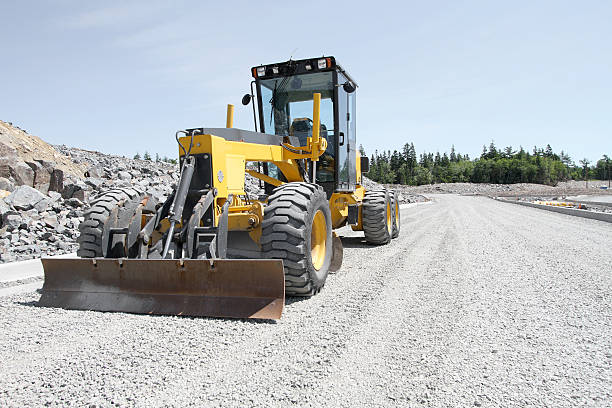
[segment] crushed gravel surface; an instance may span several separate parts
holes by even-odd
[[[282,321],[268,322],[154,316],[74,311],[36,307],[37,293],[0,298],[0,406],[321,406],[337,407],[374,406],[556,406],[609,406],[612,398],[612,229],[609,224],[521,207],[481,197],[437,195],[433,204],[416,206],[402,211],[402,235],[388,246],[374,247],[366,245],[358,232],[344,231],[345,260],[342,269],[329,277],[323,292],[309,300],[289,298]]]
[[[15,281],[0,282],[0,289],[15,286],[32,283],[40,281],[44,280],[43,279],[42,275],[41,277],[33,277],[24,279],[14,280]]]

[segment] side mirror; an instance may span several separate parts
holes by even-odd
[[[242,98],[242,103],[243,105],[247,105],[251,102],[252,98],[253,97],[249,94],[245,94]]]
[[[361,156],[360,159],[360,163],[361,173],[368,173],[370,169],[369,160],[370,159],[366,156]]]
[[[350,94],[351,93],[355,92],[356,88],[348,81],[344,83],[343,86],[344,91]]]

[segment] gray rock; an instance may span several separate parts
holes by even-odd
[[[67,199],[74,197],[76,197],[84,201],[84,197],[85,193],[80,191],[91,189],[88,185],[83,182],[79,181],[72,182],[66,183],[62,192],[62,198]]]
[[[47,215],[43,217],[42,220],[47,227],[51,228],[55,228],[60,225],[59,224],[57,217],[58,216],[52,215]]]
[[[6,160],[4,165],[0,165],[0,168],[8,169],[8,172],[0,169],[0,176],[6,177],[8,173],[8,175],[13,177],[17,185],[22,185],[33,186],[34,180],[34,171],[24,162],[19,159]]]
[[[34,210],[35,208],[38,212],[42,212],[45,211],[51,206],[52,202],[53,201],[47,198],[44,198],[36,204],[34,206]]]
[[[56,163],[52,161],[50,161],[40,159],[35,159],[35,161],[39,163],[43,167],[49,170],[50,173],[55,167],[56,165]]]
[[[34,177],[33,186],[40,191],[44,193],[48,192],[50,184],[51,173],[52,169],[45,167],[38,161],[32,162],[25,162],[34,172]]]
[[[52,202],[56,202],[60,200],[62,198],[61,194],[55,191],[49,191],[48,194],[48,196]]]
[[[103,177],[105,173],[103,168],[100,166],[90,166],[86,173],[86,176],[92,178],[99,178]]]
[[[0,199],[0,219],[8,212],[10,211],[10,206],[2,199]]]
[[[81,189],[76,191],[75,191],[72,196],[72,198],[77,199],[82,202],[85,202],[87,198],[87,193],[85,190]]]
[[[50,175],[49,190],[50,191],[58,192],[62,192],[64,188],[63,181],[63,171],[59,169],[53,169],[53,170]]]
[[[0,190],[5,190],[10,192],[14,191],[15,187],[14,183],[8,179],[3,177],[0,177]]]
[[[85,180],[85,183],[93,188],[93,189],[98,190],[99,190],[102,185],[104,182],[105,181],[101,178],[94,177],[90,177]]]
[[[75,207],[82,207],[84,202],[75,197],[72,198],[68,199],[65,203],[70,206]]]
[[[44,194],[30,186],[18,186],[9,196],[5,198],[5,203],[12,205],[15,209],[27,210],[32,209],[37,203],[45,198]]]
[[[6,214],[3,218],[3,228],[6,228],[8,232],[9,231],[13,231],[18,230],[21,226],[23,222],[22,218],[19,214],[9,213],[10,214]]]
[[[117,175],[118,179],[124,181],[129,181],[132,179],[132,175],[129,172],[125,171],[119,171]]]

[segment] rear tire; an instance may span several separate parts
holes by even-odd
[[[398,199],[399,193],[396,191],[392,191],[392,199],[393,219],[392,238],[394,239],[398,237],[400,233],[401,224],[400,209],[400,204]]]
[[[387,190],[374,190],[366,192],[363,200],[362,213],[362,221],[364,233],[367,242],[377,245],[387,244],[391,239],[392,233],[393,215],[391,198]]]
[[[264,220],[262,224],[262,236],[260,241],[265,258],[282,259],[284,263],[286,294],[296,296],[311,296],[319,292],[323,286],[328,274],[333,254],[332,227],[331,213],[326,195],[323,189],[315,184],[298,182],[284,184],[274,190],[268,199],[268,204],[264,212]]]
[[[79,226],[79,230],[80,234],[77,240],[79,247],[77,251],[77,256],[84,258],[103,257],[102,238],[104,225],[108,219],[112,210],[118,207],[120,207],[130,210],[134,209],[143,198],[144,194],[132,188],[126,188],[124,189],[114,189],[103,193],[99,195],[90,203],[90,208],[84,213],[84,220]]]

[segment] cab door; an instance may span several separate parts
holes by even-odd
[[[337,164],[337,191],[354,191],[356,184],[356,140],[355,117],[355,92],[347,93],[343,88],[343,84],[347,82],[346,77],[340,73],[337,73],[337,84],[336,88],[337,96],[337,137],[336,137],[338,157]]]

